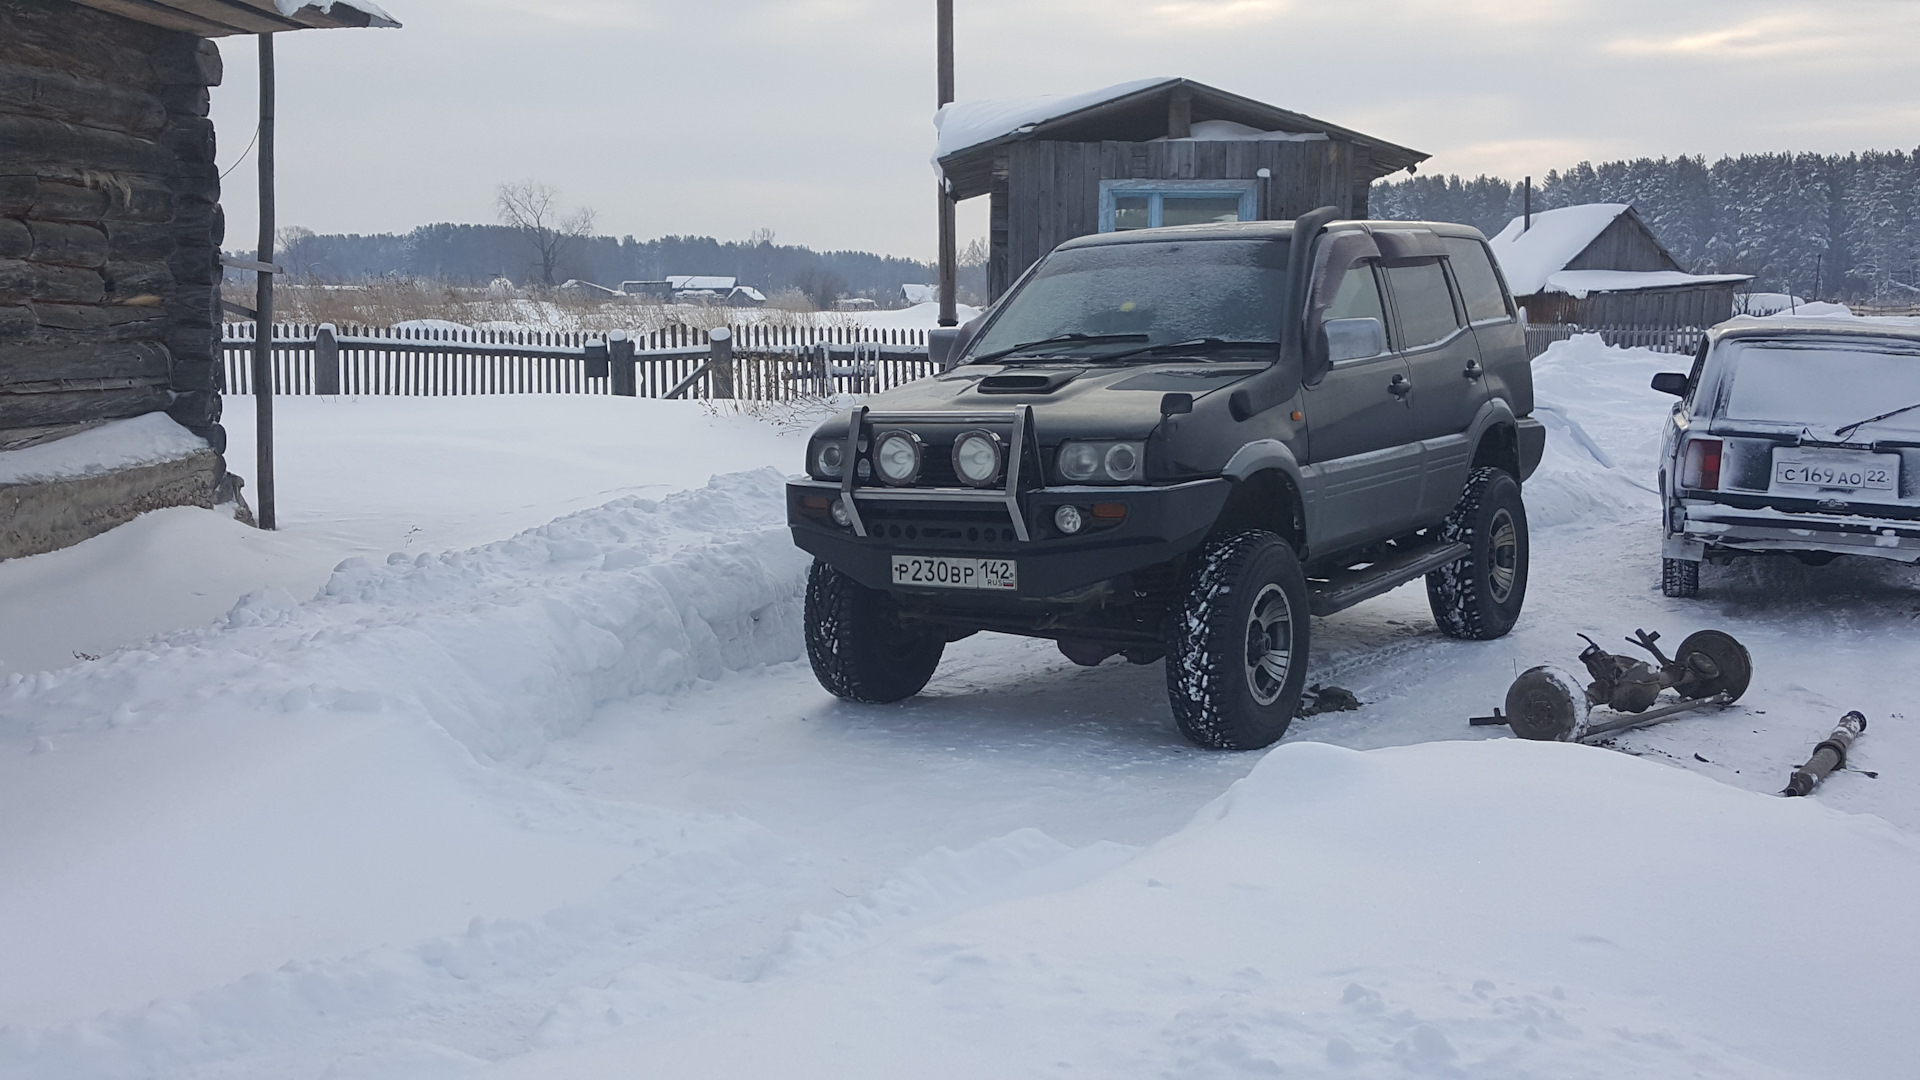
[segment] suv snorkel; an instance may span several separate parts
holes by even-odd
[[[1341,215],[1337,207],[1323,206],[1300,216],[1295,222],[1288,257],[1288,294],[1281,321],[1281,355],[1279,361],[1265,371],[1248,379],[1232,392],[1229,402],[1230,413],[1236,421],[1244,421],[1278,405],[1290,397],[1303,369],[1303,319],[1313,242],[1326,227]]]

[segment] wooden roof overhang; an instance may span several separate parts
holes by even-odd
[[[370,3],[365,10],[348,0],[315,0],[286,15],[273,0],[73,0],[74,3],[149,25],[208,38],[279,33],[294,30],[331,28],[398,27],[399,23]]]
[[[1429,154],[1187,79],[1170,79],[1009,133],[954,152],[938,161],[956,200],[989,193],[998,161],[1009,143],[1026,140],[1077,142],[1121,141],[1142,142],[1168,137],[1171,112],[1178,97],[1189,102],[1191,122],[1226,120],[1263,130],[1325,135],[1364,148],[1369,181],[1427,160]]]

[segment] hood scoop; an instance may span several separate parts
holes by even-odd
[[[1067,370],[1004,372],[983,377],[977,385],[978,392],[984,394],[1050,394],[1077,378],[1082,372],[1077,369]]]

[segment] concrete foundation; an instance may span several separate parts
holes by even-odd
[[[72,545],[125,523],[146,511],[175,506],[211,507],[237,497],[237,491],[220,492],[223,471],[219,457],[210,449],[165,462],[131,467],[84,477],[32,483],[0,484],[0,560],[48,552]]]

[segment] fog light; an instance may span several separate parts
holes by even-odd
[[[841,527],[849,527],[851,523],[851,516],[845,503],[844,499],[835,499],[830,508],[829,513],[833,521]]]
[[[1056,509],[1054,516],[1054,522],[1057,528],[1064,534],[1070,535],[1078,533],[1083,527],[1085,523],[1084,516],[1078,507],[1070,505],[1062,505]]]

